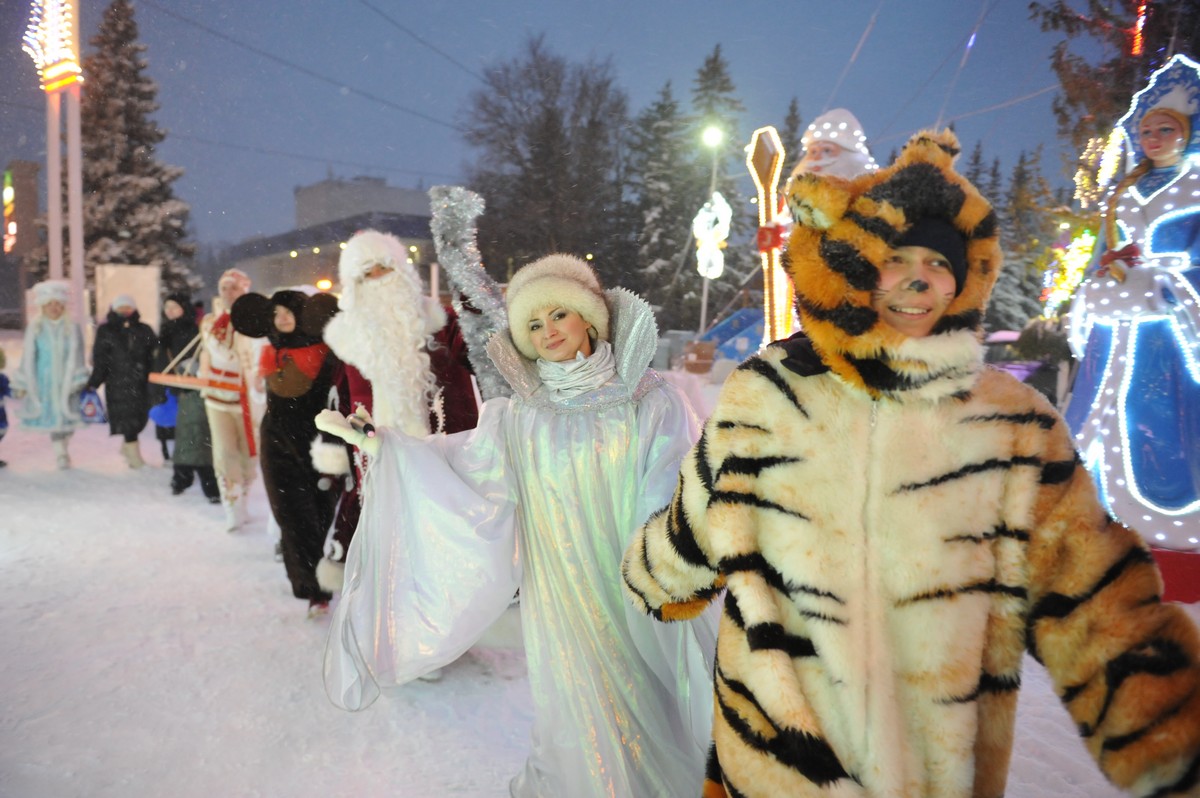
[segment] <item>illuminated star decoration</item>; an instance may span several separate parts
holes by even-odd
[[[729,235],[732,218],[732,209],[720,192],[713,192],[711,199],[704,204],[693,220],[692,228],[697,248],[697,269],[702,276],[708,279],[718,279],[724,270],[724,249]]]

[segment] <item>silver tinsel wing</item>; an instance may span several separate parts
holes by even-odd
[[[476,241],[476,220],[484,211],[484,199],[466,188],[455,186],[434,186],[430,191],[432,216],[431,229],[440,266],[445,272],[453,294],[452,302],[468,347],[468,355],[483,399],[511,395],[512,390],[488,356],[486,349],[489,338],[497,333],[504,334],[507,328],[507,314],[499,285],[484,270]]]

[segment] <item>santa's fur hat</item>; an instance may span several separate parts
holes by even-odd
[[[231,268],[222,273],[218,281],[218,286],[231,282],[241,287],[243,292],[249,291],[251,286],[251,278],[244,272],[235,268]]]
[[[349,309],[354,306],[358,287],[364,274],[373,266],[377,264],[396,271],[407,264],[408,259],[402,242],[393,235],[368,229],[355,233],[347,242],[340,255],[338,268],[341,287],[341,300],[339,304],[342,309]]]
[[[515,345],[522,354],[531,360],[538,360],[538,355],[530,338],[528,322],[537,311],[553,306],[560,306],[576,312],[595,328],[597,340],[609,340],[609,310],[600,284],[592,268],[583,260],[567,254],[554,254],[542,258],[518,270],[508,284],[506,297],[510,330]]]
[[[802,147],[806,150],[815,142],[828,142],[839,146],[839,154],[823,161],[801,161],[796,164],[787,181],[788,186],[799,176],[819,167],[818,172],[845,179],[850,179],[879,168],[866,145],[866,138],[861,124],[851,112],[843,108],[835,108],[818,117],[808,127],[802,137]]]

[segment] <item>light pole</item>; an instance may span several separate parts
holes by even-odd
[[[78,23],[72,0],[33,0],[29,25],[23,41],[23,48],[34,60],[47,101],[47,173],[49,272],[51,279],[61,279],[63,275],[61,153],[61,98],[65,96],[67,113],[68,215],[71,266],[72,310],[77,320],[83,321],[84,267],[82,209],[80,86],[83,80],[78,54]]]
[[[719,153],[721,145],[724,139],[724,132],[718,125],[709,125],[702,132],[702,143],[712,151],[712,160],[710,184],[707,196],[711,200],[716,190]],[[704,334],[707,324],[707,311],[709,279],[706,273],[703,279],[701,309],[698,334]]]

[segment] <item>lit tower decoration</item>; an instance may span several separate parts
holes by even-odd
[[[784,149],[776,129],[772,125],[755,130],[747,150],[747,165],[756,185],[759,216],[757,242],[764,278],[764,345],[791,335],[792,309],[792,292],[789,280],[781,265],[780,256],[786,226],[778,223],[778,188],[785,157]]]
[[[73,0],[34,0],[29,24],[24,39],[23,48],[34,60],[47,100],[47,173],[49,272],[51,279],[61,279],[63,275],[61,144],[61,99],[65,94],[67,115],[68,214],[71,263],[72,311],[77,319],[83,319],[84,264],[83,249],[80,96],[80,85],[83,81],[78,52],[78,23]]]

